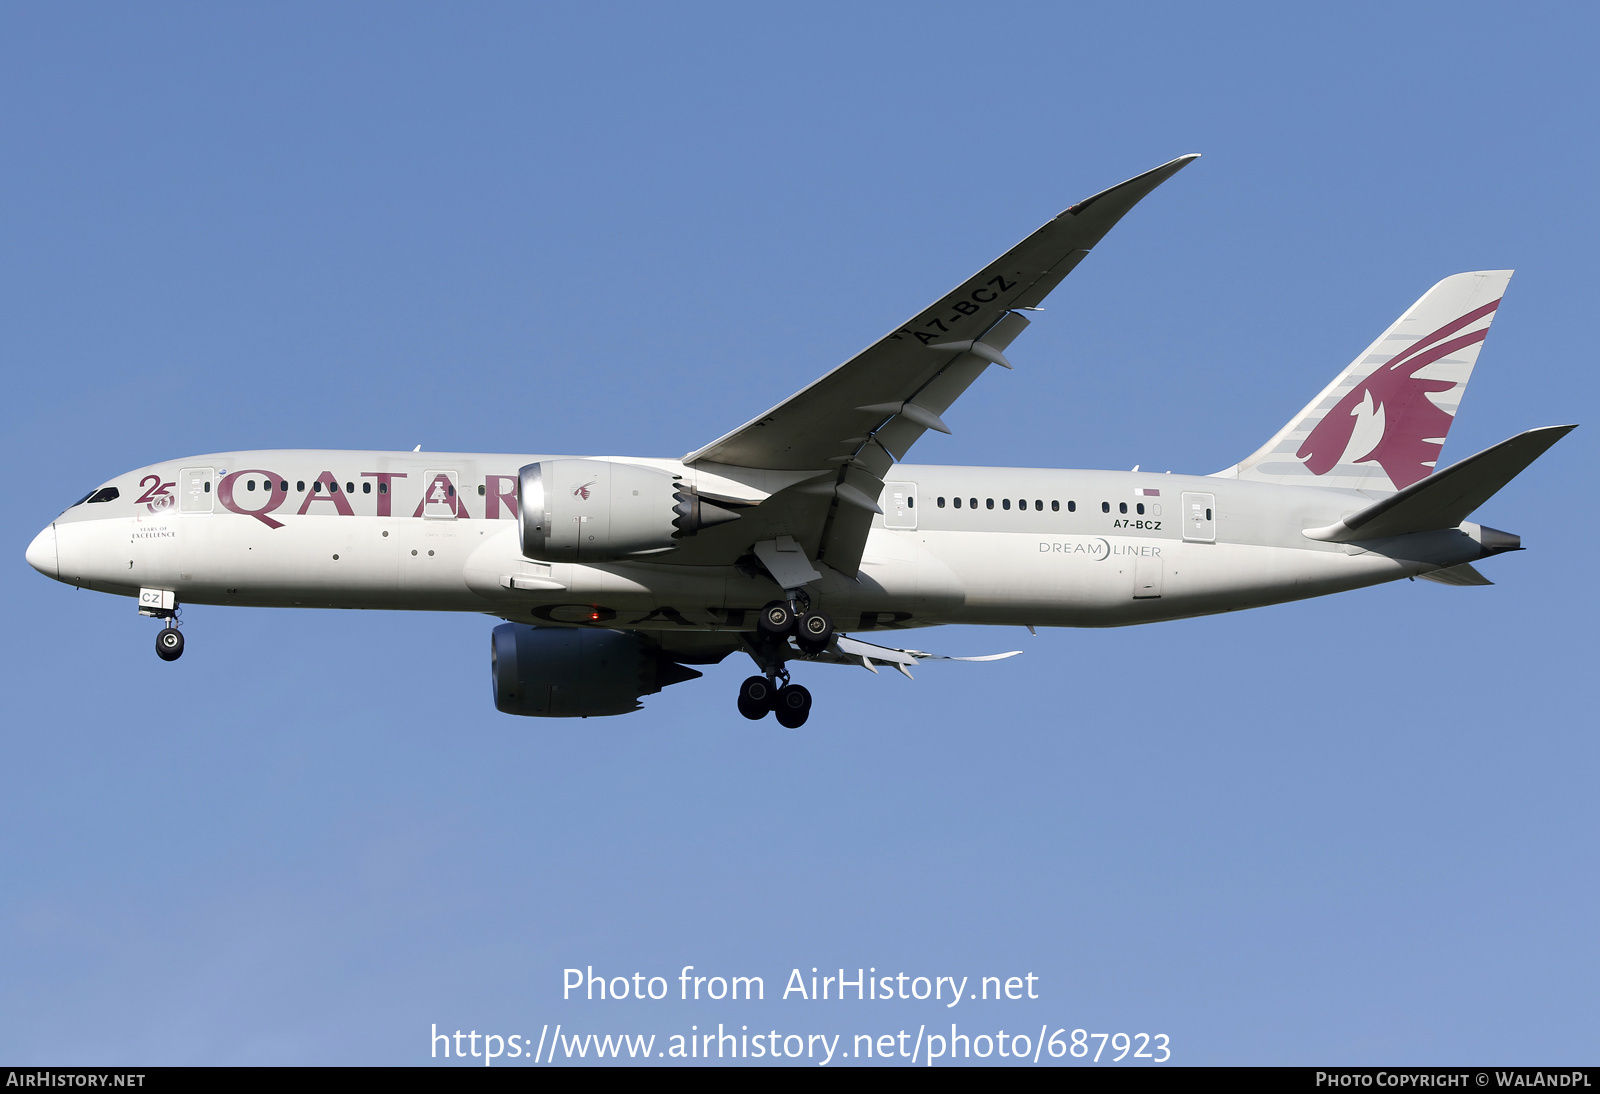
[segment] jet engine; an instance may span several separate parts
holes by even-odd
[[[618,715],[640,709],[639,697],[660,691],[664,686],[700,677],[702,673],[671,661],[639,634],[595,628],[539,627],[508,623],[493,629],[491,659],[494,701],[498,710],[507,714],[542,717],[580,717]]]
[[[671,473],[643,466],[599,460],[564,459],[541,461],[519,469],[521,546],[525,557],[547,561],[605,561],[668,552],[684,538],[739,517],[702,496]]]

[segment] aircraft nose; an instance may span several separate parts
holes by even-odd
[[[46,576],[56,580],[59,572],[56,533],[53,523],[38,534],[28,546],[25,557],[28,564]]]

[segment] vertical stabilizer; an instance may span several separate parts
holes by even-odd
[[[1274,437],[1239,465],[1217,473],[1217,477],[1384,492],[1400,490],[1433,472],[1483,341],[1513,271],[1464,272],[1444,279],[1427,292]]]

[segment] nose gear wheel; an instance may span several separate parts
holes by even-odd
[[[182,655],[184,648],[184,641],[182,633],[175,627],[169,626],[159,631],[156,641],[156,654],[164,661],[175,661]]]

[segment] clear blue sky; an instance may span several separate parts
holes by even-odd
[[[851,1035],[933,1027],[1165,1032],[1184,1063],[1594,1063],[1600,1038],[1595,586],[1596,14],[1584,5],[800,5],[200,5],[9,5],[0,19],[0,355],[7,634],[1,641],[0,1059],[8,1063],[424,1063],[430,1026],[538,1036],[540,1026],[667,1035],[718,1024]],[[1428,286],[1461,269],[1517,269],[1444,456],[1453,461],[1532,425],[1585,424],[1478,514],[1530,548],[1483,565],[1495,588],[1396,585],[1237,615],[1107,632],[945,629],[917,639],[944,652],[1027,651],[1002,664],[925,666],[916,679],[802,668],[818,709],[800,733],[737,717],[735,658],[620,719],[549,722],[502,717],[490,703],[487,617],[191,609],[183,661],[161,664],[132,602],[49,583],[23,563],[26,542],[65,505],[113,474],[160,459],[247,447],[327,447],[680,455],[753,416],[890,329],[1073,201],[1190,150],[1205,154],[1117,227],[1009,352],[1017,371],[984,377],[912,453],[921,462],[1214,471],[1252,451]],[[965,976],[1037,974],[1039,998],[948,1012],[925,1003],[813,1004],[774,1000],[792,967]],[[562,1003],[562,968],[673,976],[684,966],[767,978],[764,1004]]]

